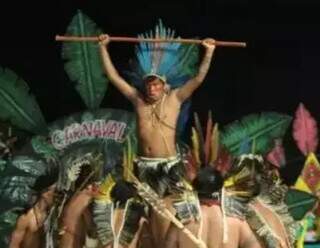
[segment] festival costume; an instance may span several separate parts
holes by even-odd
[[[144,85],[144,80],[149,77],[156,77],[166,84],[167,90],[181,86],[196,74],[197,70],[196,65],[198,61],[198,48],[194,45],[183,45],[180,43],[151,43],[141,42],[136,49],[136,59],[132,65],[133,72],[130,74],[132,83],[138,88],[142,89]],[[168,195],[174,196],[174,206],[177,212],[177,216],[182,222],[186,222],[193,218],[199,219],[198,199],[192,191],[192,187],[185,179],[185,165],[181,159],[181,155],[176,155],[178,156],[165,158],[156,158],[138,157],[135,161],[135,173],[139,180],[148,184],[161,198]],[[175,38],[175,31],[169,28],[165,28],[160,20],[154,31],[137,36],[140,38],[148,38],[171,39]],[[159,130],[167,147],[166,139],[163,134],[162,125],[167,126],[162,117],[162,113],[158,114],[155,113],[154,120],[160,122]],[[181,120],[186,110],[185,105],[182,105],[178,123],[178,130]]]
[[[254,168],[257,166],[248,167],[254,164],[248,164],[225,181],[226,193],[224,204],[227,216],[234,216],[242,219],[245,218],[251,228],[262,241],[267,248],[271,248],[278,247],[281,242],[289,247],[294,247],[297,231],[299,227],[298,223],[293,219],[289,212],[288,207],[285,203],[284,199],[288,190],[287,186],[282,184],[279,178],[276,180],[266,174],[263,168]],[[240,190],[242,182],[250,180],[252,173],[256,174],[261,173],[261,178],[254,184],[259,184],[259,192],[257,196],[254,192],[250,192],[250,189],[242,191]],[[252,161],[256,160],[258,166],[263,163],[262,157],[260,156],[250,154],[248,155],[242,155],[238,164],[240,167],[243,160],[247,159]],[[273,225],[281,225],[282,233],[286,237],[280,237],[273,229]],[[271,216],[267,217],[266,213],[272,214]]]
[[[148,184],[161,198],[170,195],[175,199],[173,205],[176,211],[177,216],[182,223],[185,223],[191,220],[192,218],[199,219],[199,206],[198,199],[192,189],[192,186],[185,180],[185,165],[180,155],[170,157],[168,158],[155,158],[137,157],[135,161],[136,168],[136,173],[140,181]]]
[[[184,176],[184,165],[179,155],[171,157],[167,158],[155,158],[139,157],[135,160],[136,170],[136,174],[141,182],[147,183],[150,187],[154,189],[161,198],[169,194],[178,193],[182,192],[186,189],[183,182]]]
[[[137,59],[132,65],[133,72],[130,73],[130,81],[138,88],[142,90],[144,85],[144,80],[149,77],[158,77],[166,86],[167,90],[180,86],[184,83],[196,73],[196,66],[198,55],[198,51],[195,45],[184,46],[178,43],[143,43],[138,44],[136,51]],[[177,217],[183,222],[187,222],[193,219],[199,219],[199,204],[196,196],[192,189],[191,185],[186,182],[184,164],[180,155],[174,157],[162,158],[157,158],[137,157],[134,162],[134,173],[142,183],[147,183],[161,198],[171,194],[174,198],[173,206],[176,210]],[[148,204],[137,196],[126,201],[122,225],[116,241],[122,245],[126,246],[130,244],[139,228],[140,219],[145,216],[148,209]],[[160,20],[158,27],[157,25],[153,34],[152,30],[149,34],[141,35],[139,37],[147,37],[164,38],[169,39],[174,38],[174,31],[169,29],[164,28]],[[153,122],[157,121],[161,124],[159,128],[165,144],[168,147],[166,139],[163,134],[162,125],[167,125],[162,118],[162,112],[158,115],[154,110],[152,116]],[[189,105],[182,104],[177,127],[178,131],[182,123],[186,122],[185,115]],[[167,91],[161,102],[161,111],[167,93]]]

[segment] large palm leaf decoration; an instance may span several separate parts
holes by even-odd
[[[0,199],[6,204],[2,204],[0,208],[0,213],[5,210],[9,209],[13,207],[18,207],[22,208],[30,201],[30,197],[32,193],[31,188],[35,182],[40,176],[44,175],[48,172],[49,166],[43,161],[39,159],[28,156],[15,156],[12,160],[6,161],[6,165],[5,170],[1,175],[0,188]]]
[[[28,86],[24,80],[18,77],[15,73],[8,69],[0,68],[0,102],[1,108],[0,115],[0,119],[9,121],[13,125],[24,130],[34,133],[44,133],[46,130],[46,124],[45,120],[37,103]]]
[[[289,189],[285,197],[285,203],[287,204],[289,212],[294,219],[298,221],[302,220],[308,212],[312,210],[315,206],[317,202],[317,198],[313,195],[306,192],[295,189]]]
[[[13,207],[18,207],[22,209],[30,202],[32,190],[30,188],[34,184],[36,179],[35,178],[31,176],[26,174],[26,175],[8,177],[2,177],[1,179],[0,188],[0,192],[1,196],[0,199],[6,204],[3,204],[0,208],[0,212],[11,209],[11,211]]]
[[[9,245],[9,238],[11,233],[14,229],[16,223],[17,217],[18,219],[18,214],[13,211],[8,211],[0,214],[0,247],[8,247]]]
[[[104,96],[107,89],[107,79],[104,75],[103,69],[98,47],[96,43],[88,42],[65,42],[63,45],[62,57],[66,60],[65,69],[72,82],[77,80],[76,89],[87,106],[90,110],[98,108]],[[67,35],[82,36],[97,36],[102,33],[102,32],[91,19],[85,15],[80,11],[73,17],[73,18],[67,29]]]
[[[238,156],[241,152],[241,147],[244,141],[250,142],[253,146],[253,153],[264,154],[269,151],[272,147],[275,139],[282,138],[291,121],[291,117],[289,116],[273,112],[265,112],[260,114],[255,114],[249,115],[243,118],[239,121],[236,121],[226,126],[222,135],[222,144],[234,155]]]

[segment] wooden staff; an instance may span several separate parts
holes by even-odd
[[[183,43],[190,44],[200,44],[204,41],[203,40],[197,39],[174,39],[144,38],[122,37],[109,37],[110,41],[117,42],[135,42],[133,43],[142,42],[162,42],[160,43],[169,42]],[[82,41],[99,42],[99,37],[95,36],[88,37],[70,36],[64,36],[56,35],[55,40],[58,41],[78,41],[76,42]],[[214,45],[218,46],[233,47],[246,47],[246,43],[244,42],[223,41],[219,41],[215,40]]]
[[[139,195],[150,204],[153,209],[161,216],[170,221],[187,236],[190,240],[196,244],[198,248],[207,248],[207,246],[201,239],[201,237],[198,238],[177,219],[174,214],[172,214],[168,208],[166,208],[165,204],[162,199],[158,196],[156,192],[155,192],[146,184],[142,184],[134,175],[131,171],[128,171],[130,176],[132,179]]]

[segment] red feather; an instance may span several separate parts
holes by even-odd
[[[225,174],[230,170],[232,162],[232,157],[225,148],[221,147],[220,148],[219,152],[218,157],[215,163],[215,167],[214,168],[220,172],[223,176]]]
[[[300,151],[305,155],[309,154],[311,152],[315,152],[317,148],[318,142],[318,136],[317,123],[315,119],[311,116],[310,112],[306,109],[302,103],[300,103],[298,109],[297,108],[295,119],[293,123],[293,136]]]
[[[192,154],[191,150],[189,150],[185,156],[185,164],[186,174],[187,178],[191,181],[193,181],[197,174],[198,169],[197,164]]]
[[[205,144],[205,164],[207,165],[209,161],[210,154],[211,142],[211,137],[213,124],[211,111],[209,111],[208,116],[206,131]]]
[[[283,167],[285,165],[286,161],[283,145],[281,140],[275,140],[275,145],[273,149],[268,153],[266,157],[269,162],[275,166],[279,168]]]

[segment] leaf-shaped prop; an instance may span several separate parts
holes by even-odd
[[[45,174],[47,170],[46,170],[47,165],[41,160],[36,160],[30,157],[26,156],[15,156],[12,161],[9,161],[9,166],[13,166],[29,174],[34,177],[38,177]]]
[[[50,142],[48,142],[46,137],[42,136],[34,136],[31,141],[31,144],[34,151],[41,156],[47,161],[54,161],[56,160],[58,156],[58,152],[53,146]]]
[[[46,123],[39,107],[34,97],[30,92],[29,88],[25,81],[20,78],[12,71],[8,69],[0,68],[0,104],[1,108],[0,115],[1,120],[7,120],[11,122],[15,126],[24,130],[34,133],[44,133],[46,130]]]
[[[11,209],[11,210],[1,213],[0,218],[0,247],[9,247],[9,242],[11,234],[15,227],[16,221],[18,217],[18,214],[13,211],[16,209]]]
[[[240,156],[240,148],[242,143],[245,139],[249,139],[250,143],[254,144],[254,153],[260,154],[264,154],[269,151],[273,144],[274,139],[282,138],[291,120],[289,116],[273,112],[263,112],[265,113],[248,115],[239,121],[234,122],[225,127],[222,137],[221,142],[233,155]]]
[[[104,75],[101,57],[99,53],[98,44],[93,42],[63,42],[63,51],[62,56],[67,61],[65,64],[65,69],[72,82],[77,80],[76,89],[88,108],[92,110],[98,108],[105,94],[107,87],[107,79]],[[95,23],[85,15],[78,11],[79,12],[75,15],[67,29],[66,35],[77,36],[97,36],[103,32],[99,29],[98,29]]]
[[[4,171],[6,169],[7,165],[7,160],[0,159],[0,173]]]
[[[296,112],[295,118],[293,124],[293,134],[294,140],[295,140],[298,147],[303,154],[307,156],[310,152],[315,152],[317,148],[318,142],[318,133],[317,124],[316,120],[312,117],[310,113],[301,102]]]
[[[30,195],[31,191],[30,187],[32,187],[35,182],[36,179],[34,177],[20,176],[15,176],[13,177],[8,177],[2,178],[1,182],[0,183],[0,196],[3,202],[7,204],[11,203],[12,204],[16,204],[21,206],[25,204],[27,204],[30,199]],[[5,207],[2,204],[1,208]]]
[[[310,153],[307,158],[301,173],[297,180],[295,184],[295,188],[301,188],[304,190],[310,189],[312,192],[316,192],[320,187],[320,165],[315,155],[316,154]]]
[[[294,219],[294,220],[298,221],[302,219],[303,219],[307,212],[308,212],[314,208],[316,203],[317,203],[317,199],[314,195],[307,193],[306,192],[294,189],[289,189],[285,197],[285,202],[288,207],[289,212]]]
[[[283,167],[285,165],[286,161],[284,149],[282,144],[282,140],[278,139],[280,140],[275,140],[274,143],[275,144],[273,149],[267,154],[266,158],[270,163],[279,168]]]
[[[252,149],[252,140],[248,138],[246,138],[241,142],[239,150],[239,154],[247,154],[251,153]]]

